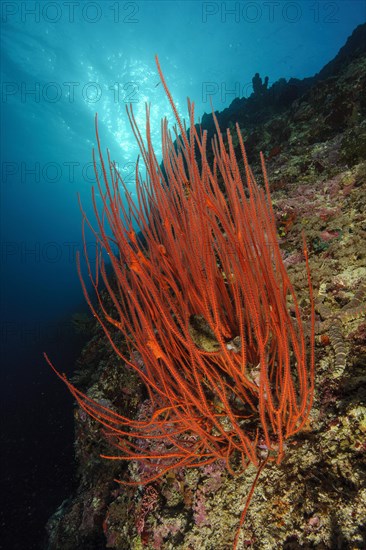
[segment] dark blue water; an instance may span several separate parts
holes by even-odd
[[[280,78],[312,76],[333,58],[357,24],[365,21],[365,1],[328,2],[168,2],[79,2],[72,5],[61,2],[2,2],[2,111],[1,144],[1,322],[2,494],[4,515],[0,544],[7,550],[40,548],[46,520],[72,489],[74,472],[72,400],[41,358],[45,350],[61,370],[70,373],[83,341],[72,329],[71,316],[85,307],[75,267],[75,252],[81,245],[80,215],[77,199],[78,192],[87,211],[91,213],[90,192],[94,180],[91,164],[91,149],[94,143],[94,115],[98,110],[102,143],[109,147],[132,192],[134,188],[133,175],[137,151],[125,114],[126,103],[133,102],[137,119],[143,128],[146,101],[151,102],[155,144],[159,150],[160,118],[170,112],[154,63],[154,53],[158,54],[164,72],[180,112],[185,115],[187,95],[196,101],[198,117],[208,110],[210,96],[215,109],[222,110],[236,97],[251,95],[251,78],[256,72],[269,77],[270,83]]]

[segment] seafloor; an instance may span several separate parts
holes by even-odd
[[[365,318],[366,268],[366,77],[365,26],[358,28],[335,60],[313,79],[293,82],[290,88],[283,81],[268,90],[257,80],[256,92],[250,100],[237,100],[219,119],[222,129],[239,121],[255,173],[259,174],[259,149],[265,153],[284,261],[304,311],[309,305],[301,236],[304,231],[309,248],[312,278],[316,296],[316,373],[315,398],[309,424],[301,434],[288,441],[285,456],[280,465],[268,465],[261,474],[240,536],[238,548],[343,550],[366,548],[366,326]],[[98,455],[107,449],[97,423],[75,408],[75,444],[79,481],[78,489],[49,520],[49,550],[145,549],[180,550],[227,550],[231,549],[241,511],[257,471],[251,465],[242,476],[232,477],[220,463],[197,469],[179,469],[146,486],[126,488],[115,483],[114,478],[137,479],[137,465],[103,460]],[[146,397],[140,382],[115,356],[100,327],[93,327],[91,338],[80,359],[75,383],[95,399],[129,414],[136,413]],[[202,121],[209,127],[212,122],[208,116]]]

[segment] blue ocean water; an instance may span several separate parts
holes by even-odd
[[[109,148],[132,194],[134,190],[134,169],[138,151],[124,109],[131,102],[138,122],[144,130],[145,102],[150,102],[154,144],[159,152],[160,121],[163,116],[173,119],[153,61],[156,53],[180,113],[185,117],[187,96],[195,101],[197,118],[210,111],[210,98],[216,110],[223,110],[236,97],[250,96],[252,76],[258,72],[272,83],[279,78],[312,76],[333,58],[356,26],[366,20],[364,0],[320,1],[264,1],[236,2],[152,1],[129,2],[2,2],[1,65],[2,93],[1,158],[1,344],[3,484],[2,496],[7,514],[1,525],[10,542],[0,541],[4,548],[40,548],[45,521],[71,491],[73,478],[73,443],[72,401],[43,360],[41,352],[46,351],[61,371],[70,372],[83,340],[73,332],[70,320],[73,313],[86,310],[76,268],[75,253],[81,246],[81,218],[77,197],[78,193],[86,211],[92,216],[91,190],[94,180],[90,150],[95,146],[94,117],[97,111],[102,145]]]

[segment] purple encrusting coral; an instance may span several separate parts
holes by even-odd
[[[240,103],[222,115],[221,126],[225,127],[225,117],[241,121],[254,160],[259,149],[269,152],[268,168],[283,257],[302,307],[308,307],[300,233],[305,232],[309,246],[313,282],[317,292],[316,394],[310,423],[297,439],[287,441],[288,451],[282,464],[264,470],[253,498],[239,542],[239,547],[260,550],[271,548],[362,549],[366,544],[365,508],[366,412],[364,405],[366,398],[365,376],[366,352],[365,292],[366,266],[365,244],[366,180],[366,105],[363,92],[366,87],[366,53],[358,51],[345,62],[336,66],[333,73],[298,98],[285,110],[270,113],[262,123],[247,127]],[[255,469],[250,466],[241,477],[232,476],[220,461],[200,468],[179,468],[144,487],[120,487],[112,479],[140,481],[155,473],[155,469],[133,463],[105,462],[98,456],[107,449],[95,422],[76,410],[76,453],[79,464],[80,483],[75,495],[58,510],[49,522],[49,550],[75,550],[109,548],[120,550],[210,550],[227,550],[231,548],[238,519],[255,474]],[[132,371],[115,358],[100,330],[96,328],[95,336],[86,348],[80,362],[83,381],[93,372],[93,383],[87,392],[92,398],[142,420],[151,416],[151,405],[143,387]],[[145,439],[138,442],[146,451],[160,451]],[[268,143],[277,134],[282,136],[278,143]],[[142,362],[137,353],[132,361]]]

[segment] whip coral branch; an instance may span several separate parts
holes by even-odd
[[[165,119],[162,125],[162,166],[157,160],[151,140],[149,107],[146,105],[146,135],[144,141],[130,106],[127,114],[147,171],[146,181],[141,180],[138,164],[136,170],[137,201],[133,201],[122,178],[108,153],[106,161],[102,153],[96,117],[97,151],[93,153],[97,189],[92,195],[97,224],[93,230],[98,245],[97,268],[94,276],[84,245],[88,272],[98,299],[98,306],[94,307],[80,273],[86,299],[118,356],[140,375],[148,391],[152,411],[149,419],[127,418],[101,405],[74,387],[65,377],[60,375],[83,410],[105,427],[117,453],[106,458],[117,460],[131,459],[159,466],[157,476],[176,466],[197,467],[223,458],[232,473],[232,455],[240,456],[243,468],[250,463],[261,466],[257,450],[259,438],[279,463],[284,451],[284,441],[301,430],[311,411],[314,386],[314,306],[305,239],[303,244],[309,289],[311,316],[309,344],[307,339],[297,298],[281,258],[266,169],[261,157],[264,187],[258,185],[249,166],[240,129],[236,124],[236,148],[229,129],[223,137],[215,115],[216,135],[212,143],[213,163],[209,164],[207,156],[207,136],[194,126],[194,104],[188,102],[190,130],[181,121],[156,58],[159,74],[178,126],[172,134]],[[105,307],[99,289],[100,276],[114,305],[114,317]],[[193,327],[199,321],[214,344],[210,350],[202,343]],[[106,253],[114,273],[114,282],[108,279],[102,253]],[[123,333],[126,347],[122,350],[112,336],[116,328]],[[143,367],[132,359],[135,350],[141,355]],[[97,208],[96,191],[102,196],[102,211]],[[144,236],[144,246],[137,237],[140,230]],[[97,161],[101,162],[102,176],[98,176]],[[83,211],[84,222],[90,225]]]

